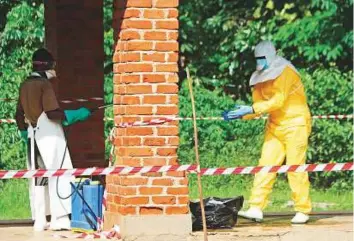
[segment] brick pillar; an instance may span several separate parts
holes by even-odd
[[[129,0],[127,1],[115,1],[116,50],[114,56],[114,100],[115,106],[114,111],[116,124],[140,120],[147,120],[160,117],[172,117],[178,115],[178,67],[177,63],[178,59],[178,0]],[[106,219],[107,229],[113,224],[120,224],[123,237],[127,240],[134,238],[134,240],[185,240],[191,230],[191,217],[189,213],[188,182],[185,173],[169,172],[130,176],[111,176],[107,177],[108,203],[108,210]],[[173,165],[178,164],[177,157],[177,150],[179,142],[178,131],[178,121],[166,124],[144,127],[119,128],[116,143],[116,165],[127,166]]]
[[[57,62],[57,73],[60,79],[58,91],[58,100],[97,97],[103,97],[104,77],[103,22],[103,0],[94,0],[90,1],[86,0],[45,0],[46,47],[55,55]],[[80,167],[105,166],[104,153],[105,149],[104,136],[104,124],[103,119],[104,115],[103,111],[97,111],[87,122],[75,124],[75,126],[71,127],[68,136],[68,143],[74,167]],[[89,108],[102,105],[104,101],[95,101],[94,102],[74,103],[68,104],[60,103],[62,109],[74,109],[84,106]]]

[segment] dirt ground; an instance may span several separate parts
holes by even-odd
[[[310,223],[306,225],[298,225],[294,226],[290,224],[291,217],[277,217],[267,218],[262,224],[255,224],[246,220],[240,220],[237,226],[231,230],[227,230],[209,231],[209,241],[353,241],[353,216],[316,216],[312,218]],[[74,238],[72,233],[68,232],[50,232],[34,233],[31,227],[8,227],[4,228],[0,228],[0,241],[47,241],[62,240],[73,241],[78,239]],[[200,232],[194,232],[188,239],[188,241],[203,241],[203,234]],[[59,235],[65,235],[70,238],[60,238]]]

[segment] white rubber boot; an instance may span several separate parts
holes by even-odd
[[[248,219],[249,219],[256,222],[261,222],[263,219],[263,213],[261,209],[253,207],[252,207],[245,211],[240,211],[238,212],[238,216]]]
[[[299,212],[297,212],[293,219],[291,221],[292,224],[304,224],[308,222],[309,220],[309,216],[306,214]]]
[[[43,231],[47,229],[46,213],[45,200],[45,186],[35,186],[34,191],[34,204],[35,214],[34,231],[41,232],[39,231]]]
[[[50,229],[54,231],[66,230],[70,230],[71,228],[71,223],[69,217],[69,215],[65,215],[65,216],[58,217],[52,216],[50,225]]]

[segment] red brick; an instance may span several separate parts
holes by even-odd
[[[127,0],[126,7],[143,7],[141,8],[148,7],[146,8],[151,7],[152,7],[152,0]],[[122,0],[117,0],[120,1]],[[122,2],[124,2],[123,0]]]
[[[114,85],[114,93],[119,94],[124,94],[126,92],[126,88],[125,85]]]
[[[151,41],[147,41],[143,40],[141,41],[129,41],[129,43],[127,45],[127,50],[130,51],[148,51],[153,49],[153,43]]]
[[[144,137],[143,144],[146,146],[161,146],[165,145],[165,138],[155,137],[146,137],[145,139]]]
[[[156,72],[178,72],[178,67],[177,63],[167,63],[165,64],[157,64],[156,67]]]
[[[188,192],[188,187],[169,187],[168,189],[167,187],[167,192],[168,194],[177,195],[188,195],[189,191]]]
[[[121,203],[121,196],[117,195],[115,195],[114,198],[114,203],[119,204]]]
[[[116,160],[116,165],[120,165],[129,166],[137,167],[141,166],[141,163],[140,158],[132,157],[117,157]]]
[[[131,128],[127,128],[127,135],[131,136],[135,135],[137,136],[141,136],[152,135],[153,133],[153,128],[149,127],[129,127]]]
[[[189,212],[189,208],[186,204],[185,206],[180,206],[182,207],[176,206],[172,206],[166,207],[166,213],[167,215],[180,214],[188,214]]]
[[[121,200],[121,204],[136,205],[141,205],[148,204],[149,202],[149,197],[122,197]]]
[[[125,9],[123,18],[136,18],[140,17],[141,12],[140,11],[139,9],[134,9],[128,8],[126,9]]]
[[[179,57],[178,53],[167,53],[167,62],[177,62]]]
[[[113,113],[114,111],[114,115],[120,115],[125,114],[125,106],[114,106]]]
[[[158,51],[177,51],[179,50],[179,46],[178,42],[174,41],[170,41],[172,42],[157,42],[156,45],[155,50]]]
[[[184,204],[189,204],[189,200],[190,201],[188,196],[182,196],[178,197],[178,204],[181,204],[179,205]]]
[[[107,202],[107,203],[112,202],[114,202],[114,195],[113,194],[109,194],[108,196],[107,194],[107,200],[106,198]]]
[[[143,82],[152,83],[165,82],[165,75],[163,74],[144,74],[142,78],[143,78]]]
[[[121,28],[124,29],[152,29],[152,21],[148,20],[139,20],[125,19],[127,20],[123,20],[123,22]],[[165,28],[170,29],[165,26],[169,24],[168,23],[162,22],[161,24],[160,22],[161,28]],[[174,27],[176,24],[177,23],[174,23]],[[174,29],[178,29],[178,27],[177,28]],[[177,25],[178,26],[178,22]]]
[[[141,39],[140,35],[138,31],[130,30],[125,30],[121,31],[120,35],[120,39],[125,40],[132,40]]]
[[[154,7],[159,8],[167,8],[178,7],[179,3],[179,0],[157,0],[154,5]]]
[[[120,64],[115,64],[114,67],[114,71],[120,73],[126,73],[143,72],[152,72],[153,70],[153,68],[152,64],[142,63],[124,63]],[[164,68],[168,68],[165,66],[161,67]]]
[[[118,210],[118,206],[115,204],[108,204],[107,206],[107,210],[110,212],[116,213]]]
[[[141,176],[152,177],[161,177],[162,175],[162,173],[145,173],[140,175],[143,175]]]
[[[185,177],[185,172],[169,171],[171,172],[167,172],[166,175],[166,176],[177,177]]]
[[[126,88],[126,93],[131,94],[145,94],[152,93],[152,86],[150,85],[128,85]]]
[[[169,76],[168,74],[167,82],[172,83],[178,83],[179,79],[177,74],[170,74]]]
[[[156,29],[161,29],[178,30],[179,28],[179,23],[177,19],[172,19],[168,20],[156,20]]]
[[[107,187],[107,192],[109,193],[113,193],[113,191],[114,185],[110,184],[108,184]]]
[[[113,185],[113,191],[117,193],[118,195],[118,186],[116,186],[116,185],[120,185],[121,181],[121,177],[116,175],[115,174],[113,182],[115,185]]]
[[[172,186],[173,184],[173,179],[169,178],[165,178],[161,179],[157,179],[153,180],[153,181],[152,185],[161,186]]]
[[[176,204],[176,197],[172,196],[159,196],[157,197],[152,197],[152,200],[154,204],[160,205],[164,205],[168,204],[171,205]]]
[[[159,115],[177,115],[178,113],[178,107],[175,105],[171,105],[173,106],[157,106],[157,109],[156,114]]]
[[[131,115],[149,115],[153,114],[153,112],[152,107],[146,106],[127,106],[125,112],[126,114]]]
[[[179,11],[176,9],[169,9],[168,12],[168,18],[178,18],[179,14]]]
[[[147,9],[145,10],[144,11],[144,18],[151,19],[164,19],[166,14],[165,15],[165,11],[161,9]]]
[[[141,121],[141,118],[139,117],[126,116],[122,116],[120,117],[122,122],[125,123],[127,122],[131,123],[129,122]],[[126,128],[121,128],[124,129],[128,129]]]
[[[169,137],[168,140],[168,144],[174,146],[178,146],[179,144],[179,137],[177,136],[175,137]]]
[[[120,185],[125,186],[137,186],[146,185],[148,182],[148,178],[138,177],[121,177],[121,180]]]
[[[144,39],[149,40],[166,40],[167,38],[167,32],[163,31],[148,31],[144,33]]]
[[[158,128],[158,135],[161,136],[174,136],[178,135],[179,130],[178,127],[162,127]]]
[[[140,194],[145,195],[153,195],[162,194],[163,188],[159,187],[140,187],[139,190]]]
[[[163,53],[158,53],[154,52],[156,53],[146,53],[146,54],[144,53],[142,58],[144,62],[145,61],[149,61],[160,62],[165,62],[165,54]]]
[[[177,148],[172,148],[172,147],[170,148],[158,148],[157,150],[157,154],[161,156],[175,156],[177,153]]]
[[[114,139],[113,144],[116,146],[122,146],[123,145],[122,138],[123,137],[118,137]]]
[[[114,75],[114,83],[139,83],[140,81],[140,76],[138,75],[129,75],[118,74]]]
[[[172,159],[171,157],[168,161],[167,165],[179,165],[178,158],[174,157]]]
[[[140,215],[162,215],[163,213],[163,208],[157,207],[140,207]]]
[[[162,84],[157,86],[157,93],[159,93],[174,94],[178,93],[178,86],[175,84],[165,84],[167,85]]]
[[[160,95],[153,95],[149,96],[144,96],[143,99],[143,104],[162,104],[166,103],[166,98],[167,100],[166,96]]]
[[[181,185],[186,185],[187,187],[188,183],[188,178],[184,178],[180,180],[179,183]]]
[[[113,182],[113,176],[111,175],[107,175],[106,177],[106,181],[108,184]]]
[[[114,104],[121,104],[126,105],[131,104],[129,105],[134,104],[140,104],[140,98],[137,96],[116,96],[118,95],[114,96]]]
[[[136,215],[137,213],[136,211],[136,207],[123,206],[119,206],[117,210],[118,212],[119,213],[123,215]]]
[[[179,99],[178,95],[171,95],[170,98],[169,103],[172,104],[178,104],[179,100]]]
[[[119,137],[120,136],[126,135],[126,132],[127,128],[116,128],[116,133]]]
[[[118,154],[121,156],[139,157],[148,156],[152,156],[153,154],[153,150],[152,152],[151,148],[146,148],[140,147],[142,148],[132,147],[120,147],[118,150]]]
[[[137,193],[137,188],[135,187],[124,187],[120,186],[119,188],[118,186],[118,194],[121,195],[136,195]]]
[[[153,158],[143,158],[143,166],[162,166],[166,165],[166,158],[159,158],[155,157]]]
[[[141,138],[139,137],[123,137],[122,140],[123,145],[128,146],[140,146],[141,144]],[[127,163],[126,165],[128,165]]]
[[[113,61],[114,63],[118,63],[135,62],[139,62],[141,60],[140,53],[123,53],[119,52],[115,54],[114,53]]]

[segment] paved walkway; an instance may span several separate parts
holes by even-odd
[[[255,224],[245,220],[240,220],[238,226],[231,230],[227,230],[211,232],[209,234],[209,241],[353,241],[353,216],[344,216],[328,217],[320,216],[318,217],[312,217],[312,221],[307,225],[292,226],[289,222],[291,217],[271,218],[267,218],[263,224]],[[59,240],[70,241],[79,240],[74,238],[61,239],[52,235],[67,235],[72,237],[73,234],[69,232],[48,232],[34,233],[31,227],[7,227],[5,228],[0,228],[0,241],[50,241]],[[188,241],[199,241],[203,240],[203,234],[200,232],[196,232],[191,235]]]
[[[329,217],[320,216],[316,217],[312,217],[311,222],[306,225],[291,225],[289,220],[293,217],[270,218],[266,218],[264,222],[259,225],[249,221],[240,219],[239,225],[232,230],[228,230],[224,232],[218,231],[209,233],[209,241],[353,241],[353,216],[345,216]],[[203,240],[203,234],[199,232],[197,233],[193,233],[189,241],[198,241]]]

